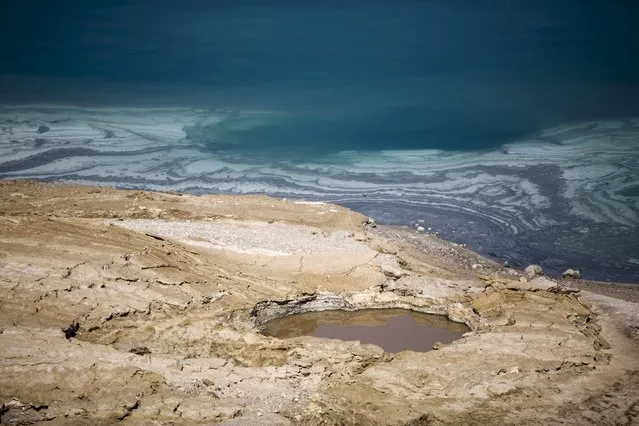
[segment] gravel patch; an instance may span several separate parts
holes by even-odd
[[[230,220],[210,222],[200,221],[129,220],[109,222],[115,225],[143,233],[147,233],[178,241],[182,243],[205,248],[229,250],[242,253],[261,254],[271,256],[303,255],[321,253],[359,252],[372,251],[369,247],[353,239],[350,233],[343,231],[336,231],[330,234],[321,232],[315,228],[306,226],[252,221],[234,221]]]

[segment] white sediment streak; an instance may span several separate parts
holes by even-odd
[[[267,164],[226,157],[207,149],[202,142],[189,139],[186,129],[190,126],[214,126],[223,122],[230,113],[181,108],[92,108],[45,106],[0,107],[0,176],[4,178],[32,178],[114,185],[123,187],[204,192],[267,193],[327,200],[361,199],[363,193],[377,200],[398,200],[460,211],[486,219],[514,233],[538,229],[566,221],[568,217],[632,229],[637,227],[639,206],[637,197],[623,196],[623,189],[639,192],[639,120],[609,121],[572,124],[544,130],[535,138],[510,143],[497,150],[479,153],[451,153],[438,150],[388,151],[362,153],[349,151],[336,154],[317,163],[292,164],[280,161]],[[268,114],[260,113],[259,120],[268,120]]]
[[[216,250],[226,250],[238,253],[250,253],[271,256],[306,255],[304,254],[372,252],[367,246],[354,240],[335,233],[330,235],[324,236],[315,229],[307,226],[259,222],[235,221],[230,220],[210,222],[195,221],[133,220],[110,222],[114,225],[142,232],[150,232],[188,244]]]

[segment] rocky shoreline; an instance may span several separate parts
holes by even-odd
[[[636,286],[534,277],[485,259],[465,248],[407,228],[377,226],[361,214],[330,204],[296,202],[260,196],[198,196],[7,180],[0,183],[0,423],[13,424],[111,424],[118,421],[133,424],[390,424],[394,425],[517,424],[633,424],[639,417],[639,307]],[[385,353],[378,346],[312,337],[281,339],[261,335],[260,323],[290,313],[336,308],[345,310],[400,308],[445,315],[472,328],[463,338],[428,353]]]

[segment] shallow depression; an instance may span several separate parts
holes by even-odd
[[[424,352],[431,350],[436,343],[449,343],[457,339],[470,330],[466,325],[454,322],[441,315],[434,315],[399,309],[369,309],[371,310],[347,311],[335,310],[312,312],[286,316],[274,319],[264,324],[262,330],[264,335],[281,338],[290,338],[302,336],[311,336],[329,338],[351,341],[355,340],[380,346],[387,352],[395,353],[405,350]]]

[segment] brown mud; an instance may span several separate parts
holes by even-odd
[[[353,311],[334,310],[310,312],[276,318],[264,324],[261,329],[263,335],[280,338],[292,338],[304,336],[312,336],[379,345],[385,352],[395,353],[407,350],[426,352],[437,348],[443,344],[448,344],[460,338],[471,329],[463,324],[453,322],[440,315],[430,315],[407,310],[395,309],[366,309]]]

